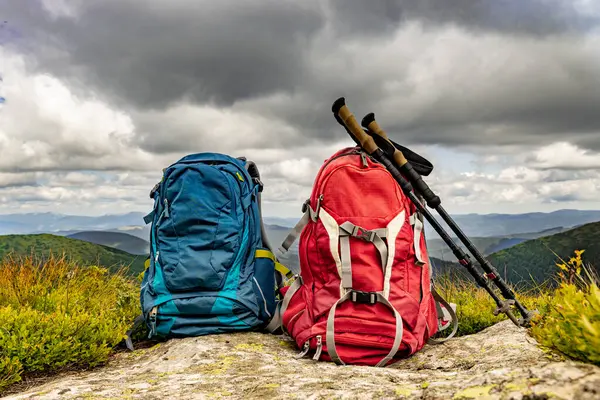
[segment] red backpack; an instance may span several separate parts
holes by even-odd
[[[433,290],[431,277],[432,271],[427,252],[421,216],[385,167],[375,161],[358,147],[342,149],[325,161],[315,179],[311,196],[303,206],[304,216],[282,245],[285,252],[299,234],[300,273],[292,285],[284,288],[285,295],[280,308],[280,325],[291,336],[302,350],[300,357],[314,350],[314,358],[344,364],[385,366],[415,353],[427,343],[441,342],[430,337],[451,325],[449,319],[453,320],[454,329],[447,339],[456,334],[457,324],[454,309]]]

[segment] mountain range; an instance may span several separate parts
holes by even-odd
[[[465,234],[471,237],[503,237],[508,236],[515,237],[521,235],[557,229],[561,230],[570,229],[587,223],[600,221],[600,210],[583,210],[563,209],[551,212],[537,212],[518,214],[465,214],[451,215],[453,219]],[[425,223],[425,233],[428,238],[439,237],[429,224]],[[437,213],[433,211],[434,216],[453,237],[454,235],[447,225]]]
[[[83,231],[67,235],[68,238],[75,239],[110,247],[136,255],[147,255],[149,252],[149,242],[141,238],[125,233],[119,232],[97,231]]]
[[[600,249],[595,251],[600,234],[600,211],[561,210],[549,213],[505,214],[469,214],[452,216],[476,246],[499,270],[509,281],[518,282],[531,279],[544,280],[550,276],[557,258],[553,251],[561,257],[570,257],[575,248],[585,247],[588,261],[600,267]],[[148,253],[150,225],[143,225],[143,213],[131,213],[97,216],[78,216],[49,213],[11,214],[0,215],[0,234],[9,235],[0,238],[0,258],[11,246],[20,253],[50,249],[74,253],[77,259],[82,259],[88,262],[102,258],[105,263],[123,263],[132,265],[134,272],[139,272],[144,259]],[[430,254],[434,268],[440,271],[461,270],[449,248],[434,232],[428,232],[426,223],[426,235]],[[279,218],[265,217],[265,226],[270,243],[274,249],[278,248],[296,222],[297,218]],[[297,240],[286,254],[276,253],[280,261],[295,271],[299,270],[298,245]],[[83,242],[96,247],[81,247]],[[458,244],[465,248],[460,241],[454,240]],[[64,237],[62,242],[56,237]]]
[[[98,216],[82,216],[53,213],[38,213],[0,214],[0,234],[18,234],[51,233],[64,236],[82,231],[103,231],[128,233],[146,240],[149,238],[149,226],[143,223],[144,212],[132,212],[120,214],[110,214]],[[600,221],[600,210],[576,210],[565,209],[547,213],[540,212],[519,214],[457,214],[451,216],[469,237],[498,237],[529,238],[523,235],[555,229],[563,230],[572,228],[586,223]],[[289,228],[293,227],[302,216],[295,218],[264,217],[265,224]],[[430,239],[440,238],[427,222],[425,228],[425,234]],[[437,214],[433,212],[434,216],[445,228],[452,235],[451,231]]]

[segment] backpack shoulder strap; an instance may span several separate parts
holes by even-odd
[[[245,167],[255,184],[258,185],[257,198],[257,202],[259,214],[260,227],[263,246],[269,250],[273,256],[273,260],[275,264],[275,268],[282,276],[277,278],[279,288],[282,284],[281,280],[283,277],[288,278],[292,278],[292,273],[288,268],[284,266],[276,259],[274,250],[269,241],[265,226],[264,225],[262,210],[261,196],[264,186],[260,178],[260,174],[257,165],[252,161],[248,160],[244,157],[237,158],[245,163]]]
[[[259,213],[260,226],[261,230],[261,234],[264,247],[268,248],[272,253],[272,248],[269,242],[264,225],[262,214],[261,194],[264,186],[260,178],[260,174],[258,168],[254,162],[245,159],[245,157],[239,157],[237,158],[245,163],[245,167],[252,179],[255,184],[258,185],[257,197],[257,201]]]

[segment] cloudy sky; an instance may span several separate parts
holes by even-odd
[[[448,0],[302,0],[205,1],[193,0],[0,0],[0,96],[6,99],[0,109],[0,213],[46,211],[94,215],[113,212],[148,211],[151,205],[148,193],[165,167],[187,153],[213,151],[255,159],[265,180],[265,215],[299,217],[301,203],[309,194],[312,181],[323,160],[338,149],[354,144],[330,113],[332,101],[343,95],[358,119],[372,111],[391,138],[430,159],[436,167],[427,180],[451,213],[548,211],[563,208],[600,209],[600,3],[596,1]]]

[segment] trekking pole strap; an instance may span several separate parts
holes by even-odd
[[[421,193],[429,206],[433,208],[437,207],[441,202],[440,198],[434,193],[431,190],[418,172],[413,167],[403,154],[389,139],[386,133],[378,124],[375,120],[374,113],[370,113],[365,116],[361,122],[362,126],[367,129],[370,134],[380,136],[385,142],[379,144],[385,144],[386,152],[390,153],[392,157],[402,172],[406,175],[417,191]]]

